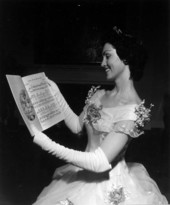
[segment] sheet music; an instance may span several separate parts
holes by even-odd
[[[38,74],[27,76],[22,78],[27,91],[34,108],[43,130],[46,129],[60,121],[64,119],[63,114],[62,114],[58,104],[51,92],[48,82],[44,73],[40,73]]]

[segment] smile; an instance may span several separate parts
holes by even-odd
[[[105,67],[105,72],[109,72],[111,69],[107,67]]]
[[[111,70],[109,69],[108,67],[105,71],[107,72]]]

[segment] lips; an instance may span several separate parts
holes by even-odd
[[[106,72],[109,72],[111,69],[105,66],[104,68]]]
[[[109,72],[111,70],[108,68],[104,70],[107,72]]]

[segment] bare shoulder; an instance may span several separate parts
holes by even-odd
[[[138,104],[140,104],[142,101],[138,94],[135,92],[128,92],[130,93],[126,93],[126,94],[121,96],[120,99],[120,104],[123,105]]]
[[[107,92],[106,90],[103,96],[102,94],[101,102],[104,107],[109,107],[122,106],[132,104],[140,104],[142,101],[136,92],[127,92],[119,95],[119,94],[114,93],[114,91],[107,90]]]
[[[133,94],[130,96],[129,96],[126,103],[129,104],[140,104],[142,101],[140,97],[136,94],[135,95]]]

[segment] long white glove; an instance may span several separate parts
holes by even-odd
[[[65,123],[73,133],[79,133],[81,131],[82,127],[81,127],[79,118],[72,110],[69,106],[65,99],[64,98],[56,84],[52,81],[47,78],[48,82],[50,86],[54,96],[55,96],[56,100],[59,104],[62,112],[63,112],[65,119],[64,118]]]
[[[53,141],[49,138],[43,133],[39,131],[38,131],[34,126],[33,131],[35,135],[34,138],[34,142],[41,146],[43,148],[42,149],[46,150],[53,155],[57,156],[59,158],[64,160],[69,163],[73,164],[84,169],[86,169],[95,172],[103,172],[108,170],[111,169],[111,165],[109,163],[107,158],[104,153],[100,147],[95,150],[94,152],[86,152],[76,151],[72,149],[67,148]]]

